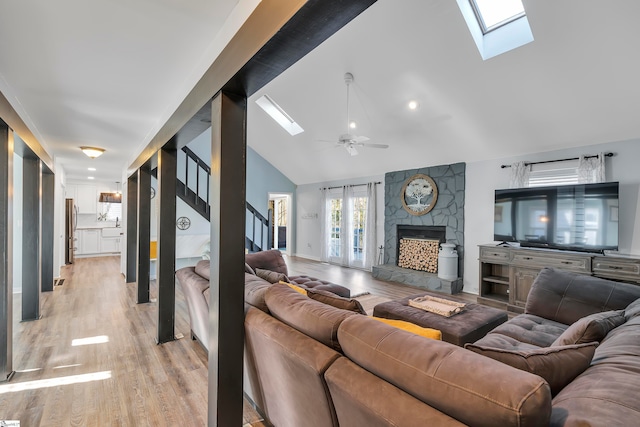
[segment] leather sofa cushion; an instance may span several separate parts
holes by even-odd
[[[465,348],[474,352],[501,362],[518,369],[538,375],[546,380],[549,384],[553,395],[557,394],[569,383],[588,368],[592,359],[598,343],[593,342],[582,344],[550,347],[528,350],[509,350],[487,347],[474,344],[466,344]]]
[[[540,377],[479,355],[449,343],[420,337],[394,328],[364,316],[352,316],[342,322],[338,331],[338,337],[345,355],[357,364],[377,376],[391,383],[422,401],[468,425],[493,427],[502,425],[535,426],[547,426],[551,410],[551,396],[549,385]]]
[[[608,333],[625,322],[625,310],[615,310],[613,311],[601,312],[590,315],[578,320],[574,323],[553,342],[552,346],[557,346],[586,343],[595,341],[599,342],[603,340]]]
[[[542,347],[528,343],[522,342],[520,340],[504,335],[497,333],[490,333],[473,344],[484,347],[488,347],[513,351],[529,351],[538,349]]]
[[[533,283],[525,305],[525,313],[531,314],[568,325],[572,324],[581,318],[597,312],[625,309],[632,302],[640,297],[640,286],[622,283],[551,268],[543,268]]]
[[[245,348],[249,366],[255,367],[257,381],[263,400],[262,410],[272,425],[283,427],[315,426],[320,427],[333,427],[338,426],[333,405],[324,378],[324,374],[330,365],[342,356],[338,353],[293,328],[254,308],[248,308],[245,317]]]
[[[331,292],[319,289],[307,289],[307,296],[312,299],[341,309],[355,312],[360,314],[367,315],[359,300],[342,297]]]
[[[640,315],[640,298],[629,304],[625,310],[625,317],[627,321],[636,316]]]
[[[327,281],[305,275],[298,275],[296,276],[290,276],[289,279],[290,282],[307,289],[319,290],[323,290],[328,291],[340,296],[348,298],[350,297],[350,290],[343,286]]]
[[[269,270],[287,275],[288,275],[288,271],[286,263],[280,251],[276,249],[270,250],[246,254],[245,257],[245,262],[254,270],[258,268]]]
[[[372,374],[343,356],[335,361],[324,374],[335,408],[338,420],[340,426],[351,427],[382,427],[397,426],[409,427],[442,426],[453,427],[465,425],[421,401],[402,390]]]
[[[272,315],[284,323],[317,340],[336,351],[342,351],[337,336],[338,327],[343,320],[351,316],[358,316],[353,312],[339,309],[312,299],[297,292],[288,286],[281,284],[274,284],[266,290],[265,301]]]
[[[569,326],[561,323],[530,314],[521,314],[500,325],[492,330],[490,334],[501,334],[515,339],[521,342],[531,344],[540,347],[549,347]]]
[[[268,307],[265,301],[265,296],[267,289],[271,287],[272,284],[259,277],[245,272],[245,281],[244,294],[245,302],[267,313],[270,313]]]
[[[195,272],[207,280],[210,280],[210,261],[208,260],[199,260],[195,267]]]
[[[255,275],[271,283],[277,283],[281,281],[288,282],[289,280],[285,274],[264,269],[260,268],[255,268]]]
[[[551,426],[626,426],[637,425],[640,412],[640,344],[640,316],[637,316],[611,331],[596,350],[590,367],[562,390],[553,400]]]

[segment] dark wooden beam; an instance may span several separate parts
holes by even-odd
[[[41,238],[40,230],[41,204],[41,162],[36,156],[24,156],[23,161],[23,204],[22,221],[23,225],[22,244],[22,321],[36,320],[40,318],[41,266],[41,254],[40,250]]]
[[[24,153],[29,151],[33,153],[42,160],[49,170],[54,171],[54,164],[52,158],[40,144],[30,130],[11,105],[0,91],[0,118],[21,138],[14,141],[14,151],[24,157]]]
[[[244,262],[246,157],[246,100],[245,96],[222,92],[213,99],[212,110],[211,207],[210,317],[209,368],[209,425],[223,426],[242,425],[243,377],[244,320]]]
[[[210,101],[213,95],[223,88],[230,92],[243,94],[249,97],[315,48],[373,4],[377,0],[327,0],[291,1],[263,0],[172,116],[129,168],[129,174],[153,156],[155,152],[170,139],[178,150],[210,127],[211,105]]]
[[[157,257],[156,266],[158,290],[158,309],[157,342],[164,343],[175,340],[175,268],[176,246],[176,190],[177,168],[177,152],[175,148],[170,148],[165,146],[157,153],[158,165],[158,188],[157,192],[158,202],[157,242]]]
[[[14,373],[12,364],[13,350],[13,213],[13,177],[14,143],[13,132],[4,121],[0,120],[0,382],[9,380]]]
[[[126,240],[125,244],[126,260],[126,282],[131,283],[136,282],[137,262],[138,215],[138,187],[137,174],[128,178],[127,183],[126,228]]]
[[[138,209],[137,214],[137,270],[136,274],[137,282],[137,303],[146,303],[150,302],[149,287],[150,261],[150,223],[151,193],[151,171],[148,164],[144,164],[138,169],[137,176],[137,197],[138,195],[137,204]]]

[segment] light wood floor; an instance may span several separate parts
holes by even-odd
[[[0,383],[0,420],[20,420],[22,427],[49,426],[205,426],[207,415],[207,355],[198,343],[189,339],[189,318],[180,288],[176,285],[176,335],[182,334],[185,338],[161,345],[155,344],[157,311],[156,303],[135,304],[136,284],[126,284],[120,272],[120,257],[80,258],[72,265],[64,268],[61,276],[66,281],[51,292],[41,294],[41,321],[20,322],[20,295],[14,295],[14,377],[10,382]],[[415,294],[421,291],[413,287],[374,280],[368,272],[334,266],[293,257],[287,259],[291,274],[305,274],[322,278],[349,287],[353,293],[367,292],[393,299]],[[264,426],[256,412],[245,402],[244,426],[260,427]],[[74,346],[74,340],[92,339],[100,342]],[[475,296],[460,295],[462,301],[475,301]],[[156,299],[157,292],[152,283],[150,296]]]

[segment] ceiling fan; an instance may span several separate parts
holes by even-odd
[[[350,85],[354,79],[353,74],[346,72],[344,78],[347,88],[347,132],[340,135],[337,142],[337,146],[341,146],[345,148],[348,153],[352,156],[358,155],[357,147],[377,148],[384,149],[388,148],[389,146],[385,144],[368,143],[369,138],[365,136],[360,136],[349,133],[349,131],[351,124],[349,113],[349,103]]]

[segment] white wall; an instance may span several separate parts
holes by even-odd
[[[65,186],[66,178],[64,170],[60,163],[56,159],[55,163],[54,196],[54,256],[53,269],[54,267],[53,277],[56,278],[60,276],[60,268],[65,265],[65,241],[64,237],[65,231]]]
[[[377,248],[384,243],[384,175],[366,177],[350,180],[345,180],[325,182],[303,185],[299,185],[296,190],[296,212],[297,216],[296,251],[296,256],[316,260],[320,260],[320,251],[321,237],[320,233],[321,221],[321,193],[319,189],[323,187],[328,187],[359,184],[365,184],[371,182],[382,182],[376,186],[377,190],[377,222],[376,226],[378,243]]]
[[[466,172],[464,291],[478,294],[479,278],[478,245],[493,243],[494,190],[509,187],[509,168],[502,169],[500,165],[522,160],[531,162],[575,157],[585,154],[595,154],[611,151],[616,155],[606,159],[606,180],[620,182],[619,235],[619,253],[640,255],[640,196],[640,169],[637,165],[640,154],[640,140],[621,141],[590,146],[488,161],[467,163]]]

